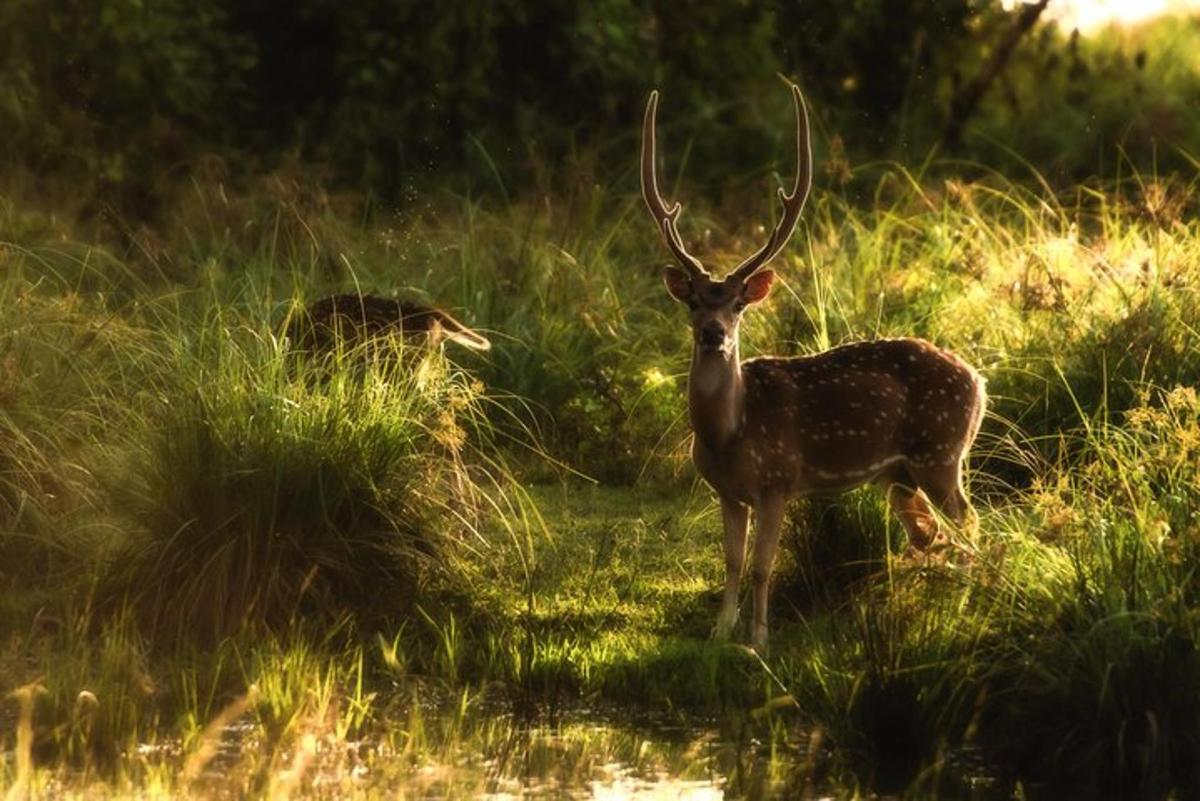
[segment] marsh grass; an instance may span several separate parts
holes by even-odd
[[[805,632],[779,670],[801,707],[820,720],[828,734],[861,760],[858,769],[891,786],[906,784],[925,767],[945,764],[955,746],[973,742],[998,763],[1067,791],[1118,797],[1152,797],[1173,787],[1192,787],[1197,739],[1194,609],[1196,587],[1192,549],[1196,484],[1190,446],[1198,408],[1191,388],[1150,395],[1127,414],[1127,427],[1108,426],[1080,429],[1073,435],[1086,467],[1063,467],[1039,479],[1012,512],[985,517],[980,547],[970,563],[933,565],[879,575],[834,612],[810,616]]]
[[[688,331],[657,278],[659,247],[634,198],[588,189],[557,205],[519,197],[501,206],[450,196],[400,217],[376,216],[285,171],[238,195],[201,174],[158,230],[126,228],[92,243],[71,221],[10,198],[0,205],[0,431],[0,553],[5,559],[3,606],[3,747],[30,743],[30,764],[0,762],[4,787],[93,787],[104,792],[285,795],[384,787],[506,787],[513,758],[552,763],[578,781],[607,753],[638,760],[616,735],[585,736],[561,724],[582,705],[715,721],[730,742],[764,741],[795,757],[763,786],[779,794],[831,776],[844,788],[948,792],[965,753],[979,756],[992,774],[1149,796],[1196,782],[1188,761],[1200,748],[1195,620],[1200,427],[1197,287],[1200,241],[1186,180],[1140,176],[1055,194],[1035,175],[1027,188],[993,175],[955,180],[887,165],[860,169],[843,195],[818,191],[805,234],[777,265],[783,285],[743,326],[745,353],[808,353],[852,338],[920,334],[952,348],[984,370],[993,401],[967,477],[982,516],[978,537],[960,536],[946,562],[897,563],[904,537],[875,489],[795,507],[774,596],[773,652],[766,658],[708,640],[722,574],[716,507],[687,464],[683,389]],[[496,343],[487,356],[384,346],[298,359],[283,336],[290,309],[317,296],[348,290],[412,294],[449,306]],[[715,265],[753,248],[757,233],[695,207],[683,231]],[[531,731],[549,719],[562,739],[538,746]]]
[[[137,591],[132,603],[197,633],[228,634],[246,617],[279,623],[307,609],[366,608],[384,585],[398,610],[418,592],[422,579],[416,562],[436,559],[457,523],[446,511],[454,479],[471,480],[465,469],[445,455],[467,442],[466,426],[482,418],[471,382],[432,353],[413,366],[376,354],[360,365],[355,354],[339,354],[344,364],[289,365],[284,343],[260,332],[230,329],[217,320],[170,357],[176,371],[147,415],[148,428],[135,432],[122,452],[121,483],[110,491],[137,533],[114,558],[115,581]]]

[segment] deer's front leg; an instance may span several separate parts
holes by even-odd
[[[738,620],[738,599],[740,582],[745,556],[745,544],[748,526],[749,508],[735,501],[722,499],[721,504],[724,529],[724,547],[726,574],[723,601],[713,632],[713,638],[723,640],[729,638]]]
[[[783,515],[786,505],[786,499],[782,497],[769,497],[762,500],[755,508],[756,528],[752,572],[754,600],[753,621],[751,644],[760,653],[766,653],[768,634],[767,616],[769,583],[778,546]]]

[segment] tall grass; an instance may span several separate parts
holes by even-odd
[[[974,560],[879,575],[838,610],[819,614],[783,661],[782,673],[801,707],[814,714],[833,739],[846,744],[868,772],[895,770],[892,781],[908,782],[922,767],[944,765],[955,749],[971,743],[1006,768],[1074,792],[1148,798],[1194,782],[1193,757],[1199,744],[1195,604],[1194,516],[1198,503],[1193,441],[1200,408],[1191,387],[1147,394],[1127,415],[1127,427],[1078,428],[1072,435],[1083,462],[1054,465],[1007,509],[986,516]]]
[[[994,176],[946,181],[884,164],[861,169],[843,193],[818,191],[807,227],[777,266],[784,284],[743,326],[746,353],[809,353],[851,338],[919,334],[956,350],[986,373],[993,402],[968,476],[982,519],[977,539],[959,537],[947,563],[897,564],[903,535],[874,489],[794,510],[776,594],[772,655],[707,643],[722,571],[714,506],[687,466],[683,390],[688,331],[657,278],[662,248],[633,198],[582,189],[559,206],[521,197],[498,208],[451,196],[403,216],[371,215],[293,174],[278,173],[241,196],[199,177],[158,231],[128,231],[90,246],[70,220],[1,203],[0,377],[0,554],[22,569],[4,571],[4,692],[39,699],[30,713],[42,765],[88,765],[118,786],[204,787],[236,731],[270,744],[265,762],[237,762],[239,792],[302,791],[321,764],[347,769],[349,739],[376,738],[413,769],[434,752],[466,761],[514,747],[492,709],[551,719],[579,702],[720,716],[739,737],[794,743],[814,726],[823,745],[799,761],[865,786],[939,788],[967,753],[983,755],[994,773],[1151,795],[1195,782],[1187,761],[1200,748],[1195,579],[1200,308],[1195,295],[1200,238],[1184,182],[1137,177],[1057,195],[1035,176],[1028,187]],[[453,308],[496,342],[487,356],[372,347],[301,359],[281,336],[295,303],[346,290],[415,293]],[[695,207],[683,232],[715,267],[754,247],[753,221]],[[122,754],[162,738],[163,756],[135,768]]]
[[[353,365],[356,354],[341,354],[340,364],[291,364],[283,343],[259,332],[231,330],[216,320],[169,356],[176,370],[146,413],[146,426],[133,430],[110,469],[112,499],[133,535],[113,556],[114,582],[130,589],[129,603],[184,631],[220,636],[234,631],[244,618],[277,622],[318,609],[368,608],[376,601],[402,611],[420,593],[426,564],[446,560],[466,528],[449,508],[450,502],[471,503],[454,494],[473,479],[450,455],[479,434],[465,430],[482,422],[478,392],[469,378],[432,353],[415,365],[377,353],[368,365]]]

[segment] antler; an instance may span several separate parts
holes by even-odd
[[[653,217],[663,232],[669,248],[682,265],[693,275],[707,275],[700,261],[688,253],[676,228],[676,222],[682,209],[678,201],[668,208],[658,189],[656,171],[656,151],[655,124],[658,96],[658,90],[651,92],[645,112],[641,160],[641,185],[643,197]]]
[[[794,187],[789,195],[780,187],[779,196],[784,208],[784,212],[766,244],[748,258],[730,274],[743,280],[758,271],[781,251],[792,235],[810,192],[812,176],[812,158],[808,115],[800,89],[793,83],[791,87],[795,106],[797,129],[797,172]]]

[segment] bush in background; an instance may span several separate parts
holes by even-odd
[[[201,156],[215,152],[238,163],[237,173],[269,170],[292,156],[333,167],[339,181],[387,204],[417,202],[426,188],[449,181],[477,192],[506,194],[513,188],[553,191],[552,181],[631,182],[641,106],[650,86],[664,90],[663,131],[671,158],[669,175],[687,163],[689,179],[713,191],[787,159],[791,120],[777,74],[800,80],[814,109],[818,143],[833,180],[844,179],[846,159],[921,161],[942,142],[955,91],[978,74],[1014,21],[998,2],[896,3],[886,0],[858,3],[853,14],[821,4],[714,2],[688,12],[626,0],[458,5],[307,0],[297,3],[74,1],[48,8],[31,0],[17,0],[0,9],[0,126],[7,130],[0,171],[60,179],[64,194],[88,197],[94,212],[115,208],[138,218],[152,217]],[[1025,38],[969,123],[978,134],[946,154],[1012,167],[1015,153],[1068,178],[1116,171],[1109,160],[1117,145],[1142,170],[1186,165],[1198,132],[1191,109],[1200,83],[1189,57],[1198,33],[1196,25],[1167,20],[1137,29],[1081,38],[1046,23]]]

